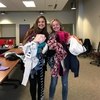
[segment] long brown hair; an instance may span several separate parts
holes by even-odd
[[[54,31],[52,27],[52,23],[55,21],[57,21],[59,23],[60,27],[60,31],[63,31],[63,27],[61,22],[57,19],[53,19],[51,22],[50,27],[52,32],[54,32]]]
[[[29,38],[32,34],[33,33],[40,34],[44,34],[46,37],[46,42],[48,38],[49,33],[48,35],[47,28],[47,22],[45,17],[43,16],[38,16],[35,22],[31,28],[27,31],[25,36],[23,40],[23,45],[27,42]],[[40,18],[43,18],[45,21],[45,27],[43,29],[39,29],[38,24],[38,22]]]

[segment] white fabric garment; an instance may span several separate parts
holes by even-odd
[[[38,44],[34,42],[29,42],[31,43],[25,43],[27,44],[22,47],[25,57],[24,61],[25,65],[25,69],[22,82],[22,85],[26,86],[28,81],[31,69],[32,69],[38,64],[39,60],[36,56],[37,54]]]
[[[82,43],[81,45],[74,37],[70,37],[68,40],[68,42],[70,45],[69,49],[70,53],[76,56],[86,51],[86,49],[83,45],[82,47]]]
[[[22,47],[23,51],[25,55],[25,57],[31,58],[35,56],[36,56],[37,53],[38,43],[36,43],[32,41],[33,42],[29,42],[27,43],[23,46]]]

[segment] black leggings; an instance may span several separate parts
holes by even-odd
[[[42,100],[41,99],[44,95],[44,79],[45,75],[45,71],[42,67],[42,69],[38,70],[37,75],[34,75],[34,78],[29,77],[31,78],[29,78],[30,82],[30,91],[32,99],[32,100],[36,100],[36,86],[38,83],[38,100]]]

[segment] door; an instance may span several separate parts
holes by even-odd
[[[30,27],[30,24],[20,24],[19,27],[19,37],[20,41],[18,42],[22,43],[23,40],[26,33]]]

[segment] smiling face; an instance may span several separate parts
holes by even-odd
[[[52,24],[52,29],[56,32],[60,31],[60,25],[58,21],[53,21]]]
[[[45,20],[43,18],[39,18],[38,22],[38,26],[41,30],[42,29],[45,27]]]

